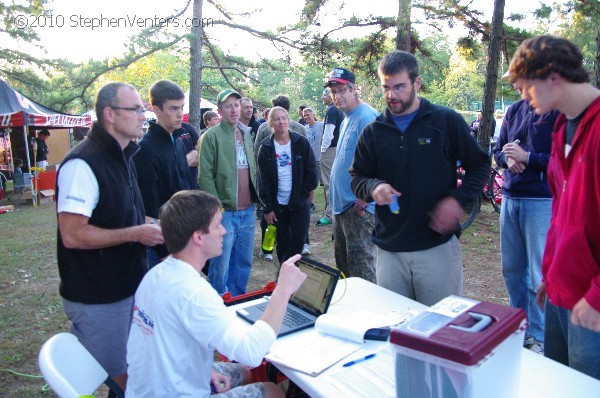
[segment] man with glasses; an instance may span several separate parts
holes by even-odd
[[[458,238],[460,234],[459,219],[465,206],[479,196],[489,172],[489,161],[487,155],[470,134],[469,126],[459,114],[448,108],[435,105],[417,95],[422,83],[417,60],[411,53],[395,51],[381,59],[378,69],[381,85],[387,108],[383,114],[365,128],[359,140],[351,170],[353,190],[361,200],[377,202],[377,224],[373,234],[373,242],[377,247],[376,274],[379,285],[427,305],[431,305],[452,294],[460,295],[463,291],[462,255]],[[461,186],[457,188],[456,166],[459,159],[466,172]],[[394,212],[389,206],[397,198],[399,210]]]
[[[255,217],[255,205],[258,201],[256,177],[256,164],[253,149],[253,140],[248,127],[244,126],[240,121],[240,94],[233,90],[227,89],[217,94],[217,104],[221,119],[220,123],[206,131],[201,137],[199,145],[199,183],[203,190],[219,198],[223,205],[222,224],[226,230],[222,245],[222,254],[210,260],[209,280],[214,289],[221,295],[228,291],[235,297],[245,293],[252,266],[252,257],[254,245]]]
[[[60,279],[60,290],[66,315],[72,323],[71,331],[119,385],[124,388],[126,377],[126,347],[133,310],[133,296],[147,269],[144,247],[164,243],[160,227],[147,221],[132,159],[139,147],[133,142],[142,136],[142,129],[145,119],[142,101],[134,87],[123,83],[109,83],[99,90],[95,103],[95,110],[98,118],[87,138],[72,149],[63,160],[57,176],[57,202],[58,224],[57,257]]]
[[[329,194],[329,198],[333,215],[333,231],[336,266],[345,273],[347,277],[359,277],[375,283],[374,256],[374,246],[369,238],[375,225],[374,210],[374,203],[367,203],[354,195],[350,187],[351,178],[348,172],[351,165],[357,142],[365,126],[376,118],[379,112],[361,100],[356,86],[354,73],[344,68],[335,68],[328,76],[324,86],[329,88],[334,103],[337,108],[344,112],[345,116],[340,128],[340,133],[334,162],[331,171]]]
[[[182,127],[183,113],[185,94],[178,85],[168,80],[160,80],[153,84],[149,91],[149,99],[157,119],[156,122],[150,122],[148,131],[139,143],[140,150],[134,157],[134,162],[137,170],[138,182],[143,198],[145,211],[147,216],[158,222],[160,206],[166,202],[176,191],[193,189],[197,187],[196,183],[192,181],[192,175],[188,164],[185,145],[182,141],[174,137],[174,132]],[[151,269],[169,254],[165,244],[152,247],[148,247],[147,254],[148,265]]]

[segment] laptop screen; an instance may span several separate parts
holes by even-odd
[[[301,271],[307,275],[307,278],[298,290],[292,297],[290,301],[300,306],[304,309],[316,315],[324,314],[327,310],[336,284],[339,277],[339,270],[326,268],[309,260],[303,258],[296,263]]]

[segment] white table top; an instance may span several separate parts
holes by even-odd
[[[559,398],[573,397],[582,398],[600,397],[600,381],[525,349],[522,349],[522,355],[520,385],[520,397],[526,398],[539,397],[550,398],[554,397]],[[328,313],[349,313],[363,310],[381,314],[388,314],[393,311],[403,312],[425,310],[426,306],[359,278],[350,278],[338,282]],[[364,346],[344,360],[339,362],[316,377],[310,376],[279,365],[279,369],[309,395],[314,398],[321,397],[325,398],[350,397],[349,391],[340,391],[336,386],[336,375],[343,369],[342,365],[351,359],[361,357],[389,346],[388,342],[367,341]],[[282,337],[282,339],[293,339],[310,329]],[[237,308],[250,304],[245,303],[233,308]]]

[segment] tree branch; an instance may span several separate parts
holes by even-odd
[[[251,76],[240,69],[236,67],[232,66],[220,66],[204,65],[203,64],[202,69],[231,69],[236,71],[245,77],[254,81],[255,83],[260,84],[260,80],[257,79]]]

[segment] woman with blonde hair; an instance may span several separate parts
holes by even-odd
[[[260,199],[264,207],[264,222],[277,226],[277,254],[280,264],[294,255],[302,252],[303,246],[308,233],[310,218],[310,192],[316,189],[318,182],[317,163],[309,143],[305,137],[289,130],[289,114],[283,107],[274,107],[269,111],[268,122],[274,133],[262,141],[257,160],[257,171],[259,194]]]

